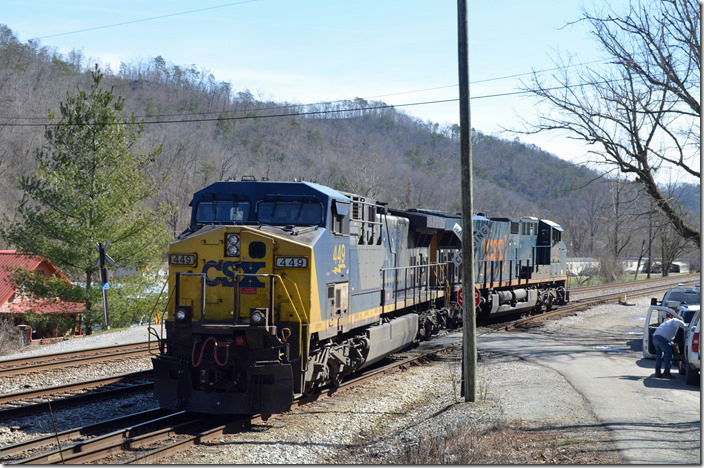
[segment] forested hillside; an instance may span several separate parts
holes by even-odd
[[[146,125],[139,145],[145,150],[161,144],[163,150],[153,170],[166,179],[150,206],[168,209],[167,227],[174,236],[186,225],[191,194],[210,182],[247,175],[274,180],[303,179],[370,196],[402,208],[420,207],[454,211],[460,210],[459,129],[421,121],[393,108],[383,108],[383,103],[359,99],[306,105],[265,101],[232,83],[218,82],[214,76],[194,65],[186,67],[171,64],[161,57],[138,63],[122,64],[119,70],[106,70],[104,83],[125,98],[126,115],[133,114]],[[482,134],[480,129],[474,131],[475,209],[496,216],[528,215],[551,218],[565,227],[570,254],[592,255],[609,248],[621,254],[639,253],[643,231],[633,229],[645,223],[640,195],[631,184],[600,177],[597,172],[573,165],[533,146]],[[17,189],[17,178],[32,172],[36,164],[34,151],[44,144],[44,125],[70,92],[89,87],[90,78],[86,71],[92,67],[78,51],[64,57],[36,43],[20,43],[9,28],[0,25],[0,181],[4,188],[0,197],[0,211],[10,219],[23,194]],[[627,230],[611,239],[611,221],[617,204],[622,204],[619,214]],[[698,185],[687,187],[688,194],[699,193]]]

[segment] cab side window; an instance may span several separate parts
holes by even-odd
[[[343,214],[338,212],[336,202],[331,208],[332,222],[332,226],[333,234],[343,236],[349,235],[349,211]]]

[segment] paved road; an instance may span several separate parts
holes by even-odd
[[[598,314],[579,322],[574,321],[575,326],[552,330],[548,328],[531,332],[499,332],[478,337],[478,349],[514,355],[534,363],[551,368],[558,372],[589,402],[596,417],[612,431],[614,441],[627,462],[638,464],[701,464],[701,448],[700,387],[686,385],[683,377],[674,372],[676,380],[654,379],[654,361],[642,358],[637,331],[642,325],[646,307],[620,308],[616,322],[611,322],[615,315],[607,307],[608,321]],[[545,389],[544,398],[549,398],[549,389]]]

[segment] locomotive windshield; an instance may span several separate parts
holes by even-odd
[[[239,223],[248,221],[249,206],[249,202],[221,201],[215,201],[211,202],[200,202],[197,207],[196,218],[196,223]]]
[[[294,225],[298,226],[309,225],[318,225],[322,224],[323,218],[323,207],[321,203],[316,201],[263,201],[258,203],[257,213],[259,222],[263,224],[286,225]]]

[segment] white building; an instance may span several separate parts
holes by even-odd
[[[568,276],[576,276],[590,269],[598,270],[600,264],[599,260],[595,258],[585,257],[576,257],[572,258],[566,258],[566,265],[568,273]]]

